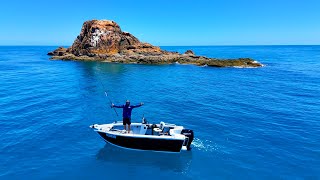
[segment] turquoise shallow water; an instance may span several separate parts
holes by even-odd
[[[264,68],[221,68],[199,67],[191,65],[128,65],[93,62],[49,61],[46,53],[57,47],[0,47],[0,179],[68,179],[72,178],[87,179],[99,178],[108,179],[139,179],[143,178],[160,179],[320,179],[320,46],[213,46],[211,47],[162,47],[168,50],[183,52],[188,49],[193,49],[196,54],[222,58],[251,57],[265,64]],[[183,125],[194,130],[196,138],[194,142],[192,151],[179,154],[170,154],[130,151],[108,146],[88,126],[94,123],[108,123],[117,118],[104,95],[104,91],[99,78],[107,89],[114,103],[123,103],[127,98],[136,103],[144,102],[146,106],[133,110],[133,120],[139,122],[144,114],[151,123],[163,121]]]

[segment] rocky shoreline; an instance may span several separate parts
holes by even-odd
[[[56,60],[71,60],[94,61],[101,61],[119,63],[153,64],[169,64],[173,63],[188,64],[192,64],[202,66],[206,65],[216,67],[262,67],[263,65],[256,61],[250,58],[226,59],[209,58],[202,56],[196,56],[192,50],[188,50],[183,54],[161,50],[160,47],[154,46],[148,43],[143,43],[131,34],[126,32],[122,32],[119,25],[113,21],[105,20],[91,20],[84,23],[80,34],[76,39],[71,47],[67,48],[60,47],[53,51],[48,53],[48,55],[53,56],[49,59]]]

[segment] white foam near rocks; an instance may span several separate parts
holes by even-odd
[[[249,68],[247,69],[252,68],[261,68],[259,67],[244,66],[231,66],[229,67],[236,68]],[[264,66],[263,64],[262,67]]]

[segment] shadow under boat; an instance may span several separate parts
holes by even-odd
[[[133,150],[123,149],[106,143],[106,145],[101,149],[99,151],[96,156],[98,160],[106,161],[107,162],[111,162],[114,164],[123,164],[127,166],[135,166],[137,165],[142,166],[155,167],[164,170],[171,170],[177,172],[186,172],[189,168],[192,162],[192,152],[188,151],[181,153],[168,153],[149,151]]]

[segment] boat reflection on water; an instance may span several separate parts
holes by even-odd
[[[158,168],[161,170],[169,170],[177,172],[187,172],[192,161],[192,151],[187,151],[179,153],[169,153],[149,151],[145,151],[125,149],[113,146],[107,143],[102,149],[100,149],[96,156],[98,160],[110,162],[113,164],[123,164],[127,166],[145,166]]]

